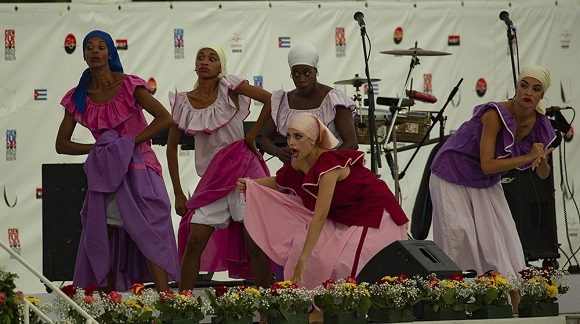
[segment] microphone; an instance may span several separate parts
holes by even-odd
[[[409,91],[407,91],[407,94],[410,99],[412,99],[423,102],[430,103],[436,103],[438,99],[434,96],[430,94],[420,92],[413,90]]]
[[[356,12],[354,15],[354,20],[357,21],[360,27],[361,28],[365,28],[364,16],[362,12]]]
[[[504,21],[507,26],[509,27],[513,27],[513,23],[510,19],[509,17],[509,13],[506,11],[501,11],[499,15],[500,20]]]
[[[562,110],[566,110],[571,109],[573,108],[568,106],[566,107],[564,107],[552,106],[545,109],[545,115],[549,117],[551,117]]]

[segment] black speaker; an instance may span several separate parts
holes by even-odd
[[[87,181],[83,168],[83,164],[42,164],[42,186],[43,190],[42,207],[43,275],[52,281],[71,281],[73,277],[77,251],[82,228],[80,214],[87,190]]]
[[[545,179],[540,179],[532,169],[522,170],[514,169],[503,175],[501,180],[504,192],[521,241],[526,261],[532,261],[540,259],[559,259],[555,205],[555,194],[553,172]],[[552,166],[551,155],[548,160],[549,165]]]
[[[387,275],[393,276],[403,274],[410,276],[417,275],[426,276],[433,273],[440,278],[448,278],[453,274],[460,274],[463,272],[458,267],[433,241],[425,240],[403,240],[393,242],[378,253],[365,265],[356,278],[358,282],[363,282],[374,283]]]

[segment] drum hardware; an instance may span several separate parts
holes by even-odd
[[[410,80],[412,80],[411,76],[415,66],[420,64],[419,56],[435,56],[450,55],[450,53],[425,50],[418,47],[418,42],[415,42],[415,46],[407,50],[398,50],[384,51],[380,53],[401,56],[411,56],[409,70],[399,96],[397,106],[391,107],[394,111],[386,137],[387,141],[391,138],[393,145],[392,163],[388,161],[391,168],[391,174],[393,175],[395,187],[395,196],[400,204],[402,202],[400,190],[399,176],[397,154],[397,131],[393,131],[397,128],[402,126],[396,124],[399,113],[403,106],[403,99],[406,94],[406,90]],[[420,128],[418,123],[412,130]],[[409,129],[403,128],[404,131]],[[390,161],[390,156],[387,155]]]

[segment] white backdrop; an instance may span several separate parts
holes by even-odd
[[[12,242],[19,242],[22,256],[38,269],[42,269],[42,201],[36,195],[41,186],[41,165],[45,163],[80,163],[86,158],[57,155],[54,149],[55,136],[64,111],[58,104],[66,91],[76,85],[85,65],[82,59],[82,39],[89,30],[101,29],[110,33],[120,46],[128,45],[119,53],[126,72],[156,81],[155,97],[168,107],[167,91],[191,89],[195,81],[194,68],[195,51],[201,44],[209,41],[221,44],[228,54],[228,70],[270,90],[293,88],[286,59],[289,47],[300,42],[311,42],[318,47],[320,54],[319,81],[326,84],[364,74],[362,43],[358,26],[352,15],[357,11],[363,12],[372,46],[370,64],[371,78],[378,78],[378,96],[394,97],[401,91],[410,62],[409,58],[380,54],[380,51],[410,48],[417,41],[420,48],[450,52],[450,56],[421,57],[413,73],[414,90],[430,90],[440,100],[435,104],[418,103],[412,109],[438,111],[460,78],[464,79],[454,103],[448,106],[446,134],[468,118],[475,104],[492,100],[504,100],[513,94],[512,76],[506,37],[506,25],[497,18],[500,11],[507,10],[517,27],[521,65],[538,64],[547,66],[552,72],[552,87],[546,94],[546,105],[578,106],[580,85],[576,80],[580,72],[580,1],[469,1],[397,1],[318,3],[310,2],[182,2],[107,4],[0,4],[0,29],[5,33],[4,58],[0,58],[0,129],[7,140],[0,163],[0,239],[7,243],[12,232]],[[429,149],[422,149],[401,183],[404,210],[410,215]],[[4,252],[0,252],[0,264],[19,274],[18,287],[30,294],[45,289]],[[199,180],[193,168],[193,151],[181,151],[180,156],[182,182],[191,193]],[[556,203],[559,241],[568,255],[559,177],[560,169],[555,163]],[[573,161],[578,161],[580,141],[574,140],[566,146],[569,177],[574,190],[580,178]],[[567,200],[568,223],[573,250],[578,248],[579,217],[572,202]],[[172,194],[164,147],[156,146],[155,150],[163,166],[168,190]],[[77,127],[73,140],[89,143],[93,139],[83,127]],[[382,176],[393,189],[393,182],[383,158]],[[398,155],[401,170],[410,158],[410,150]],[[342,27],[344,31],[345,47],[338,47],[335,41]],[[395,44],[393,35],[398,26],[403,30],[402,42]],[[273,158],[268,163],[273,172],[281,165]],[[478,96],[476,85],[481,77],[486,81]],[[350,95],[355,94],[352,86],[337,86]],[[260,106],[254,105],[250,120],[256,119]],[[450,43],[450,36],[459,36],[459,44]],[[65,40],[69,34],[69,46],[65,52]],[[15,133],[16,151],[11,147]],[[571,110],[564,114],[571,121]],[[174,215],[174,226],[178,225],[178,217]],[[184,47],[175,46],[181,39]]]

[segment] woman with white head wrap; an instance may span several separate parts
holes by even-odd
[[[270,93],[262,89],[249,85],[248,81],[227,73],[226,56],[221,46],[209,43],[201,46],[197,52],[195,64],[196,82],[192,90],[187,92],[170,93],[174,124],[170,129],[167,146],[168,167],[174,189],[176,214],[182,216],[178,234],[178,250],[182,258],[180,291],[191,289],[195,286],[199,270],[212,272],[228,270],[231,278],[254,278],[259,286],[269,287],[271,277],[268,258],[250,239],[246,239],[248,251],[239,246],[240,242],[244,242],[243,218],[245,206],[244,199],[235,188],[236,179],[240,177],[255,177],[268,176],[269,172],[263,160],[256,150],[254,139],[270,115]],[[177,146],[181,133],[195,137],[195,166],[198,174],[201,178],[191,198],[187,199],[181,186],[177,154]],[[243,122],[249,114],[251,98],[264,103],[259,119],[244,138]],[[248,261],[250,254],[251,270]]]
[[[364,152],[349,150],[331,150],[339,142],[329,129],[314,115],[300,112],[289,121],[287,141],[294,158],[292,162],[283,166],[274,177],[252,180],[240,178],[237,184],[239,190],[246,193],[247,206],[245,224],[250,235],[271,259],[284,267],[284,279],[290,279],[307,288],[313,288],[328,279],[338,279],[356,275],[375,254],[394,241],[405,239],[407,218],[394,196],[385,183],[364,166]],[[297,196],[280,193],[279,188],[291,189]]]
[[[297,114],[303,112],[311,113],[320,119],[330,130],[340,142],[335,149],[358,149],[358,144],[354,124],[354,118],[356,109],[354,101],[341,91],[332,88],[317,81],[319,56],[315,47],[311,44],[300,44],[293,47],[288,54],[288,64],[290,68],[290,75],[296,88],[291,91],[277,90],[272,93],[272,111],[271,118],[262,131],[261,147],[266,152],[279,158],[282,162],[286,163],[290,161],[290,150],[286,147],[277,147],[274,143],[274,137],[277,132],[284,136],[286,135],[289,121]]]
[[[500,181],[502,175],[512,169],[532,169],[542,179],[547,178],[551,170],[546,157],[554,148],[548,148],[556,137],[554,130],[540,106],[540,102],[550,85],[550,73],[546,68],[539,66],[530,66],[522,69],[518,79],[515,98],[504,102],[489,102],[475,107],[473,117],[462,125],[445,143],[435,157],[431,165],[430,192],[433,205],[433,240],[463,269],[476,269],[480,274],[489,270],[498,271],[507,276],[515,277],[525,267],[524,252]],[[516,312],[519,298],[516,293],[512,293],[512,306]]]

